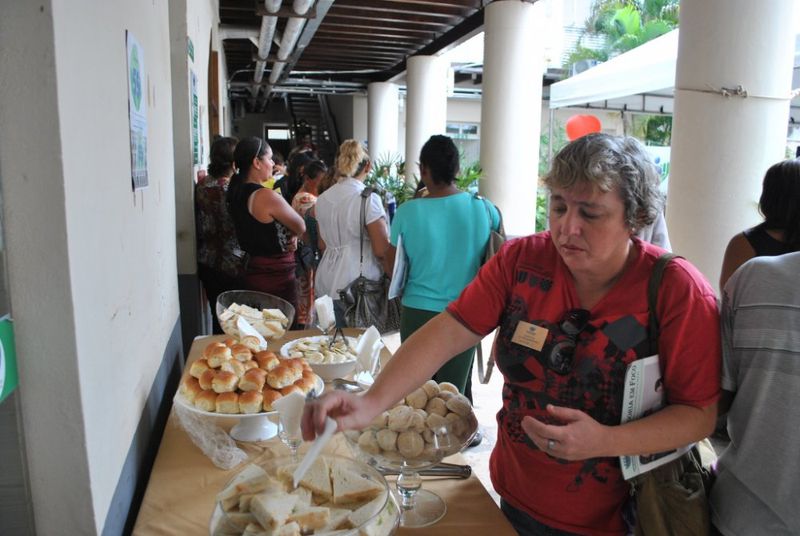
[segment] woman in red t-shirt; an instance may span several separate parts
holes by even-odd
[[[631,488],[622,478],[618,456],[653,454],[681,447],[707,436],[714,428],[719,387],[720,353],[719,322],[715,293],[703,276],[687,260],[675,259],[665,268],[655,313],[661,329],[657,345],[667,404],[662,410],[635,421],[620,425],[625,371],[630,362],[649,355],[647,285],[656,260],[665,251],[635,237],[636,230],[651,223],[663,205],[656,168],[639,142],[631,138],[592,134],[572,142],[557,155],[545,181],[550,190],[550,231],[509,241],[447,309],[406,340],[366,394],[361,397],[335,392],[306,407],[304,431],[307,440],[321,430],[327,414],[336,419],[340,429],[364,428],[374,416],[417,387],[452,356],[473,345],[497,327],[497,366],[504,376],[503,407],[498,414],[498,439],[490,461],[490,472],[504,512],[520,534],[582,534],[623,535],[628,531],[622,513]]]

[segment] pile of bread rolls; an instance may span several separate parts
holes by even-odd
[[[348,437],[357,443],[360,450],[372,455],[377,455],[391,461],[409,460],[426,461],[434,461],[458,451],[478,427],[469,399],[459,393],[456,386],[448,382],[437,383],[433,380],[429,380],[388,411],[384,412],[375,419],[369,427],[360,432],[349,433]]]
[[[308,364],[302,359],[279,359],[275,353],[270,351],[259,351],[258,341],[250,337],[246,337],[239,342],[234,339],[210,343],[204,350],[202,356],[190,365],[189,373],[181,384],[181,392],[186,401],[200,410],[225,414],[251,414],[273,410],[272,404],[281,397],[295,391],[305,395],[312,390],[318,380]]]

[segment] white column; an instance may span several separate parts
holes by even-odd
[[[718,282],[724,250],[731,237],[760,220],[757,210],[763,176],[768,167],[784,158],[795,42],[792,25],[794,0],[771,0],[764,2],[745,0],[705,0],[681,3],[679,47],[678,51],[667,218],[674,251],[693,262],[714,285]],[[734,88],[741,85],[749,93],[747,98],[735,96],[726,97],[708,90],[712,88]]]
[[[449,72],[447,63],[439,57],[431,56],[414,56],[407,59],[407,92],[406,115],[405,170],[407,182],[413,182],[415,177],[420,178],[417,163],[420,149],[432,134],[445,134],[447,101],[447,76]]]
[[[398,85],[387,82],[373,82],[368,85],[368,146],[371,160],[375,161],[398,152],[399,94]]]
[[[506,232],[512,236],[534,233],[541,110],[542,73],[544,68],[543,49],[543,5],[509,0],[491,2],[486,8],[484,46],[483,89],[481,117],[481,164],[485,174],[479,186],[482,193],[502,210]]]

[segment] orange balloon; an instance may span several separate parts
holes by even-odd
[[[590,133],[600,132],[602,127],[599,119],[593,115],[574,115],[567,120],[565,127],[567,138],[572,141]]]

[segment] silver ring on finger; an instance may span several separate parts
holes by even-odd
[[[549,452],[553,450],[555,446],[556,442],[554,439],[548,439],[547,444],[547,449],[545,449]]]

